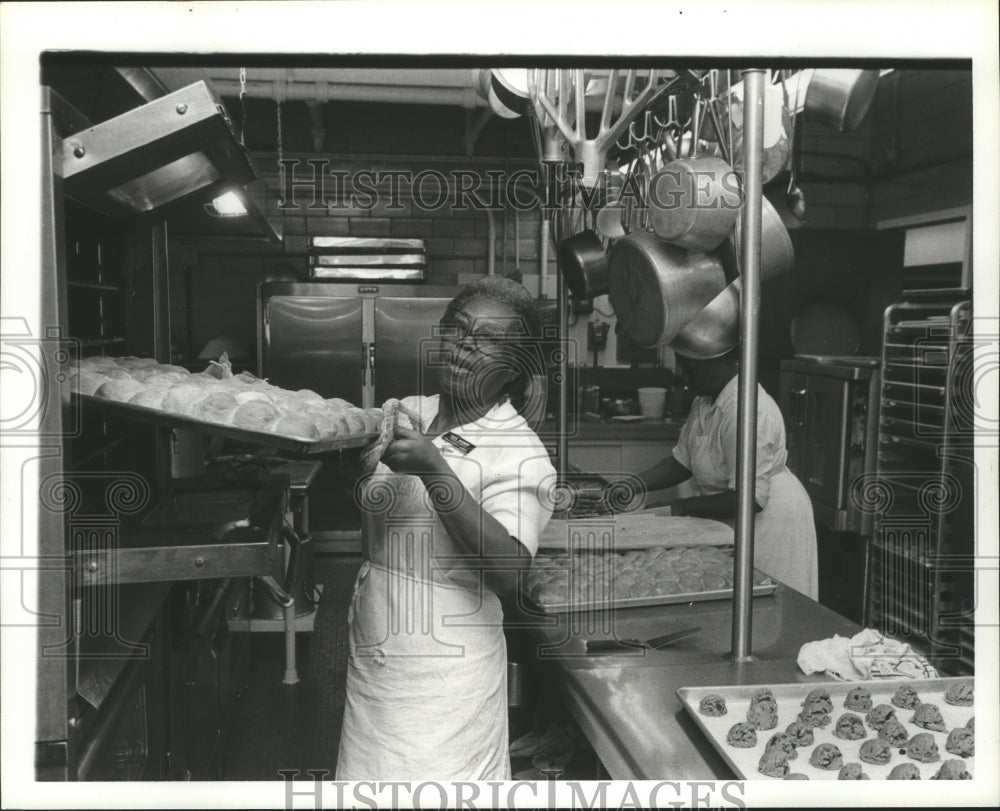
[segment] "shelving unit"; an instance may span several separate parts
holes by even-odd
[[[941,672],[958,675],[974,672],[974,504],[972,390],[972,312],[969,300],[919,300],[893,304],[885,311],[876,477],[862,496],[875,518],[869,590],[869,614],[872,625],[923,650]]]

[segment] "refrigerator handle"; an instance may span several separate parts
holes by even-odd
[[[806,394],[806,388],[804,387],[792,391],[790,401],[792,414],[791,415],[794,426],[800,428],[806,425],[805,409],[803,408],[803,404]]]
[[[361,360],[362,386],[364,387],[367,383],[368,353],[368,342],[362,342],[361,347]]]
[[[369,367],[371,384],[374,385],[375,381],[375,343],[374,341],[369,344],[368,357],[368,365]]]

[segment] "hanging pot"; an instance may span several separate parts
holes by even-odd
[[[589,229],[561,241],[558,250],[558,261],[566,284],[573,296],[578,299],[590,299],[608,293],[608,258],[600,239],[594,231]]]
[[[761,224],[761,253],[760,276],[762,282],[788,272],[794,266],[794,249],[787,229],[777,211],[766,197],[762,197]],[[740,275],[740,264],[738,260],[743,217],[739,217],[731,235],[720,247],[718,253],[728,279],[734,279]]]
[[[649,223],[660,238],[680,247],[697,252],[706,252],[716,249],[732,230],[742,203],[739,179],[728,164],[720,158],[706,157],[671,161],[652,177],[649,186]]]
[[[682,328],[725,288],[726,280],[720,259],[711,254],[693,253],[664,241],[651,231],[636,231],[617,241],[608,258],[610,299],[621,326],[639,346],[649,347],[670,342]]]
[[[742,280],[737,278],[713,299],[693,318],[683,327],[670,343],[670,348],[677,353],[687,357],[699,359],[710,359],[724,354],[738,343],[740,298],[742,289]]]
[[[531,108],[531,103],[528,88],[528,80],[527,69],[521,68],[494,68],[491,72],[491,81],[488,94],[489,104],[494,113],[503,118],[516,118],[526,115]]]
[[[877,87],[879,75],[879,70],[841,69],[815,69],[807,87],[804,106],[806,120],[823,122],[842,132],[854,130],[865,117],[872,103]]]

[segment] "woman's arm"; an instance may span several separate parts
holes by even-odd
[[[652,467],[640,473],[638,477],[645,487],[647,491],[663,489],[672,487],[685,481],[691,477],[692,473],[672,456],[668,456]]]
[[[737,495],[734,490],[727,490],[722,492],[710,495],[692,497],[676,500],[670,505],[671,515],[685,515],[711,518],[730,519],[735,518],[738,506]],[[755,512],[761,512],[761,507],[755,500],[754,505]]]
[[[423,434],[397,425],[394,440],[385,451],[381,461],[395,471],[420,476],[426,485],[439,517],[450,537],[469,555],[475,560],[476,567],[483,572],[487,586],[497,594],[512,595],[517,591],[518,571],[528,569],[533,561],[530,553],[502,524],[479,505],[466,491],[438,450]]]

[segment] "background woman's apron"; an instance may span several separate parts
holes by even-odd
[[[792,472],[782,465],[780,470],[769,477],[769,494],[764,509],[756,515],[754,530],[754,567],[813,599],[818,599],[818,552],[812,505],[806,490]],[[681,497],[709,495],[725,491],[728,487],[725,474],[721,474],[716,453],[710,448],[711,436],[692,436],[690,452],[692,478],[678,486],[678,493]]]
[[[346,706],[336,773],[338,780],[379,779],[401,780],[438,779],[480,780],[509,778],[506,684],[506,652],[501,605],[496,595],[480,585],[478,571],[444,572],[435,566],[431,554],[454,554],[457,549],[428,503],[425,487],[418,477],[393,473],[382,464],[364,488],[365,538],[367,558],[358,576],[351,607]]]

